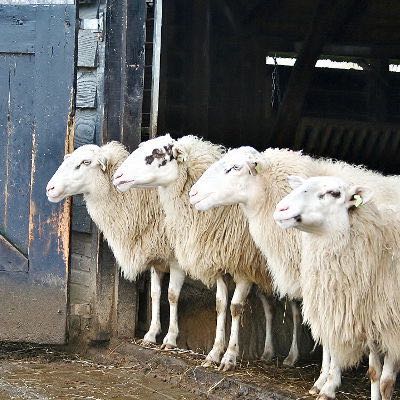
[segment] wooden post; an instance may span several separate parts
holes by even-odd
[[[302,114],[303,106],[307,91],[313,75],[315,64],[327,39],[331,37],[342,28],[347,19],[357,2],[354,0],[333,0],[329,2],[325,0],[319,0],[316,7],[309,32],[292,70],[287,88],[284,95],[273,130],[273,135],[278,146],[283,147],[288,147],[291,145],[294,135]]]
[[[162,6],[163,8],[162,0],[155,0],[154,7],[154,25],[153,48],[152,71],[152,80],[151,99],[150,122],[150,138],[156,137],[157,133],[158,118],[159,96],[160,72],[161,39],[162,17]]]
[[[122,42],[124,53],[124,58],[122,66],[123,86],[122,126],[121,133],[121,141],[132,151],[137,148],[141,140],[142,107],[143,99],[145,56],[145,42],[146,12],[147,8],[145,0],[124,0],[126,10],[124,18],[124,26],[125,28]]]

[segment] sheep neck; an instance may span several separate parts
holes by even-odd
[[[258,194],[242,207],[248,219],[250,231],[256,243],[267,259],[277,292],[282,296],[287,295],[291,298],[301,298],[299,261],[300,263],[300,240],[299,233],[293,230],[287,231],[282,230],[275,222],[273,218],[273,213],[277,204],[290,190],[287,180],[287,175],[300,174],[307,176],[310,167],[311,159],[294,152],[275,149],[268,149],[263,154],[265,165],[264,170],[260,172],[258,183]]]
[[[142,189],[136,189],[123,193],[119,192],[112,184],[112,176],[123,160],[123,158],[109,167],[99,180],[97,193],[84,196],[89,215],[103,233],[113,252],[126,278],[132,280],[141,272],[148,267],[149,261],[153,265],[165,269],[165,263],[170,255],[170,248],[166,241],[164,229],[164,221],[156,190]]]
[[[222,207],[205,212],[200,212],[190,205],[188,193],[192,186],[210,165],[221,157],[221,149],[217,146],[197,140],[188,144],[184,151],[185,161],[179,163],[179,177],[174,183],[166,187],[159,187],[160,201],[165,211],[166,217],[166,229],[175,251],[176,256],[181,267],[193,278],[198,279],[208,286],[214,284],[217,276],[228,272],[234,277],[243,276],[251,281],[259,284],[267,293],[271,293],[270,279],[265,267],[265,263],[255,245],[248,231],[248,226],[243,214],[238,206]]]

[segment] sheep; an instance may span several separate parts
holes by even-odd
[[[250,233],[267,260],[273,280],[275,290],[282,296],[287,296],[291,299],[302,299],[300,274],[301,240],[299,233],[295,231],[284,232],[277,227],[272,217],[276,204],[291,190],[285,177],[295,174],[304,176],[327,175],[335,171],[346,177],[355,176],[366,184],[379,184],[383,189],[379,201],[384,202],[391,202],[395,200],[398,189],[392,184],[396,177],[384,178],[380,175],[342,162],[335,162],[331,160],[315,160],[298,152],[280,149],[268,149],[261,153],[249,146],[231,150],[207,170],[190,191],[190,201],[199,210],[207,210],[214,207],[239,203],[248,220]],[[321,374],[310,390],[311,394],[321,393],[321,397],[327,391],[332,392],[330,382],[325,389],[330,369],[330,354],[328,348],[324,348]],[[295,345],[296,329],[293,333],[293,340],[290,355],[298,352]],[[337,375],[334,381],[340,381],[340,371],[336,370]],[[300,324],[300,317],[293,324],[295,328]]]
[[[66,155],[63,162],[50,180],[46,189],[49,202],[58,202],[66,197],[78,194],[83,194],[85,199],[88,212],[92,219],[103,233],[113,252],[124,277],[131,281],[135,280],[139,274],[151,267],[151,282],[152,316],[149,330],[144,337],[144,341],[155,343],[157,335],[161,332],[160,309],[161,281],[165,272],[170,272],[168,295],[170,306],[170,323],[168,332],[163,342],[163,347],[175,347],[178,330],[177,303],[185,275],[177,263],[164,229],[164,215],[159,203],[157,191],[149,189],[145,189],[123,193],[118,192],[112,184],[112,176],[117,168],[129,154],[122,144],[115,142],[111,142],[100,147],[96,145],[83,145],[70,154]]]
[[[194,279],[200,279],[207,287],[217,283],[216,302],[217,324],[214,346],[207,356],[204,365],[220,362],[220,370],[234,369],[239,351],[238,337],[241,313],[252,283],[257,283],[266,294],[271,295],[272,290],[270,277],[263,259],[250,236],[247,223],[240,209],[236,206],[222,208],[206,214],[201,214],[191,207],[188,194],[191,187],[201,174],[215,161],[221,157],[223,148],[194,136],[186,136],[174,141],[168,134],[142,143],[117,170],[114,176],[114,184],[121,190],[126,190],[131,187],[158,187],[160,200],[166,215],[167,234],[171,241],[178,261],[185,272]],[[225,311],[227,304],[227,288],[221,276],[228,272],[234,279],[236,286],[231,304],[232,326],[228,347],[221,360],[225,345]],[[266,318],[267,335],[263,357],[269,360],[273,354],[271,338],[270,313]],[[264,307],[265,312],[271,313],[269,307]]]
[[[308,179],[293,176],[288,179],[294,190],[278,203],[273,217],[284,230],[293,227],[301,231],[302,243],[301,282],[303,290],[303,314],[315,337],[330,348],[334,362],[338,368],[344,368],[357,363],[365,348],[370,347],[372,355],[370,355],[371,399],[391,400],[400,361],[400,297],[398,293],[400,285],[399,260],[400,232],[398,228],[400,224],[399,209],[383,205],[379,208],[371,200],[372,192],[367,188],[350,184],[342,179],[334,176],[313,177]],[[385,354],[382,370],[376,348]]]
[[[299,327],[301,323],[300,313],[296,301],[301,299],[300,277],[298,265],[300,260],[300,247],[296,232],[282,232],[272,220],[272,214],[276,204],[282,196],[282,192],[287,194],[288,188],[286,181],[288,169],[287,165],[293,165],[293,172],[308,174],[308,170],[309,158],[299,158],[297,153],[291,152],[283,153],[277,150],[267,150],[264,155],[274,167],[261,169],[261,154],[251,147],[242,147],[229,151],[218,161],[209,168],[193,186],[190,192],[190,201],[196,209],[205,211],[222,205],[239,204],[248,220],[250,232],[256,244],[267,260],[273,280],[275,292],[281,297],[287,296],[291,302],[293,321],[293,332],[292,343],[289,353],[284,362],[287,365],[294,365],[300,355],[297,342]],[[275,168],[280,158],[285,160],[284,173],[280,175],[281,168]]]

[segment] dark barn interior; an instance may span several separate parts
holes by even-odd
[[[400,144],[400,74],[389,70],[389,65],[400,63],[400,32],[397,28],[400,12],[400,3],[393,1],[338,1],[330,3],[318,0],[295,1],[257,0],[228,2],[224,0],[190,1],[176,0],[163,3],[158,122],[156,131],[151,133],[150,113],[152,72],[153,8],[147,9],[145,72],[141,140],[168,132],[175,137],[194,134],[229,147],[249,145],[261,150],[271,146],[287,147],[317,156],[332,157],[368,166],[386,173],[398,173],[400,163],[397,154]],[[205,351],[211,347],[215,314],[213,297],[209,291],[192,282],[185,286],[180,303],[180,346]],[[261,352],[264,332],[262,311],[258,299],[252,295],[243,324],[241,340],[244,357],[254,358]],[[291,322],[290,307],[283,301],[277,304],[274,324],[276,332],[276,350],[282,355],[287,353],[291,339]],[[148,279],[140,283],[139,291],[138,334],[144,334],[149,322]],[[357,63],[361,69],[313,68],[318,58]],[[296,66],[267,65],[266,57],[297,57]],[[302,356],[306,358],[313,345],[308,334],[302,334]],[[164,330],[167,326],[168,303],[165,295],[163,302]]]
[[[395,1],[340,1],[330,5],[325,1],[309,0],[261,1],[257,0],[228,2],[223,0],[195,1],[176,0],[172,2],[164,2],[162,35],[158,134],[168,132],[177,137],[190,133],[233,147],[250,144],[260,150],[270,146],[290,147],[313,155],[332,157],[363,164],[388,173],[397,173],[399,164],[396,156],[400,141],[400,74],[389,71],[389,64],[396,64],[400,58],[400,32],[397,27],[400,14],[400,4]],[[312,67],[319,58],[357,62],[364,70],[349,70]],[[266,65],[266,57],[274,54],[299,58],[295,67]]]

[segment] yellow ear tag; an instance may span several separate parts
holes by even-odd
[[[262,167],[258,162],[257,165],[255,167],[256,172],[259,173],[262,171]]]
[[[355,206],[356,208],[362,205],[363,204],[363,200],[361,196],[359,195],[354,195],[355,202]]]

